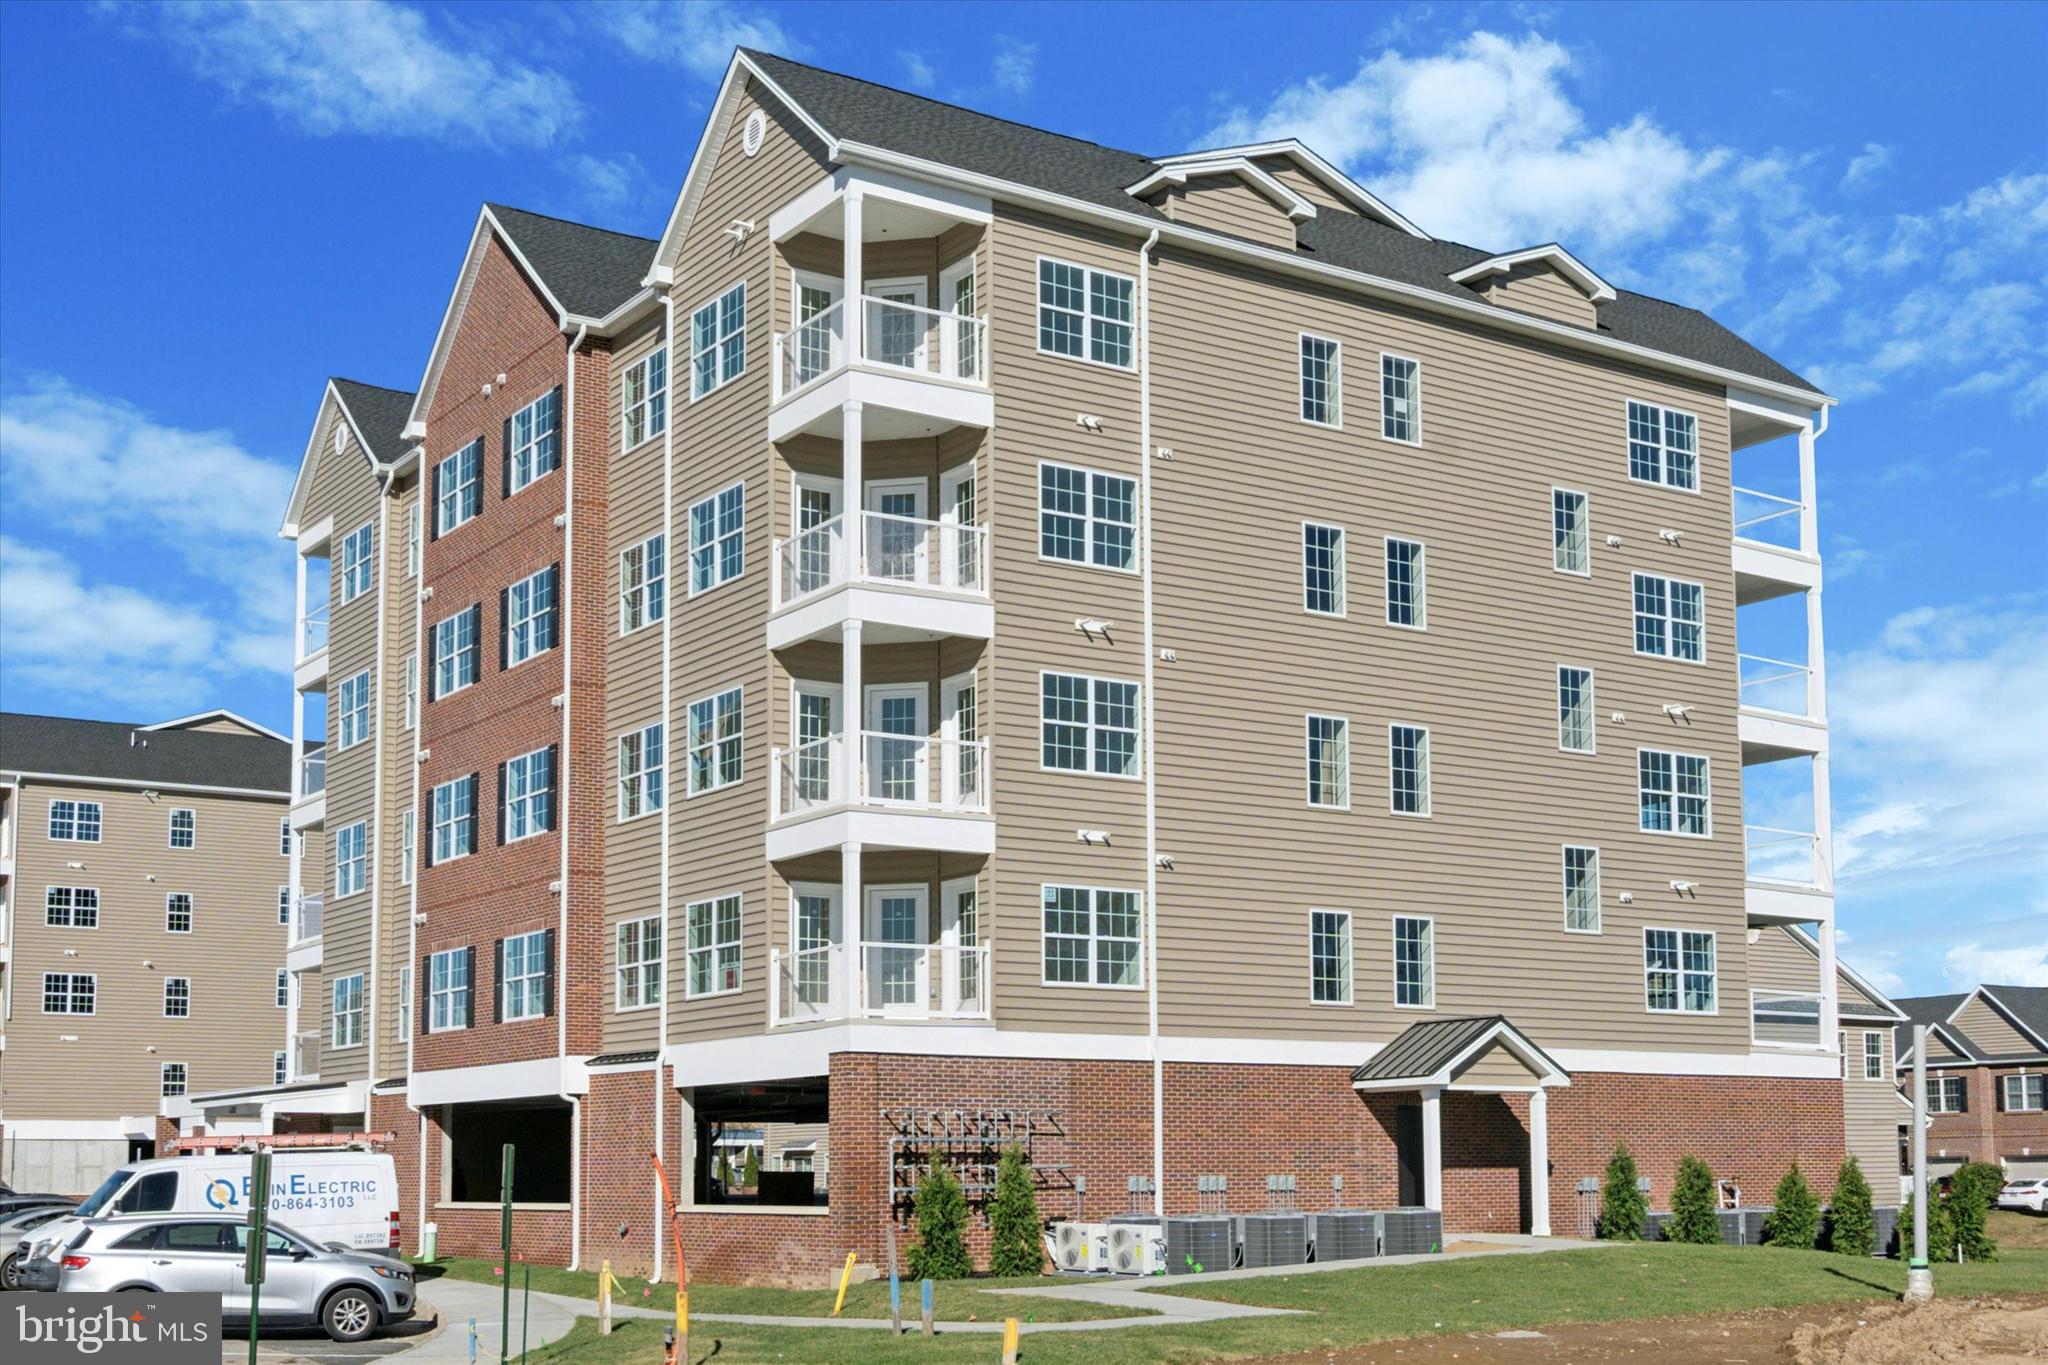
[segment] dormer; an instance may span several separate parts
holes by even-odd
[[[1356,213],[1421,239],[1427,235],[1297,141],[1286,140],[1157,158],[1153,173],[1125,190],[1175,221],[1224,233],[1291,252],[1297,247],[1296,229],[1322,212]]]
[[[1598,307],[1616,298],[1616,290],[1558,244],[1552,243],[1487,258],[1448,276],[1452,282],[1462,284],[1499,306],[1591,330],[1598,327]]]

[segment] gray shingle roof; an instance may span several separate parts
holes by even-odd
[[[1514,1029],[1502,1015],[1425,1020],[1408,1027],[1369,1061],[1353,1071],[1352,1082],[1386,1082],[1425,1078],[1440,1072],[1486,1033],[1501,1025]],[[1518,1029],[1513,1032],[1527,1046],[1535,1048]],[[1538,1049],[1534,1049],[1562,1073],[1555,1061]]]
[[[382,463],[391,463],[402,457],[408,447],[401,434],[408,420],[415,397],[414,392],[385,388],[335,376],[331,382],[358,426],[373,458]]]
[[[2039,1038],[2048,1038],[2048,987],[2011,986],[1987,984],[1979,988],[1990,995],[2027,1030]]]
[[[1164,215],[1124,191],[1159,168],[1153,158],[1005,120],[750,49],[742,51],[831,135],[1165,223]],[[1482,296],[1447,276],[1497,253],[1446,241],[1425,241],[1377,221],[1341,212],[1324,212],[1301,224],[1299,254],[1341,268],[1402,282],[1470,302]],[[1641,294],[1618,290],[1618,298],[1599,309],[1599,330],[1617,340],[1819,394],[1820,390],[1702,312]]]
[[[589,317],[605,317],[640,290],[658,244],[655,240],[607,230],[494,203],[486,205],[552,294],[572,314]]]
[[[42,773],[129,781],[173,783],[285,793],[289,790],[289,743],[267,737],[198,730],[141,731],[133,724],[0,712],[0,771]]]

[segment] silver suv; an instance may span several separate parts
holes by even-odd
[[[175,1214],[142,1219],[93,1220],[58,1253],[58,1292],[106,1292],[130,1289],[221,1294],[224,1325],[245,1326],[249,1320],[250,1288],[244,1281],[244,1262],[249,1230],[245,1221],[233,1215]],[[267,1231],[266,1272],[259,1302],[263,1327],[319,1326],[335,1341],[359,1342],[380,1326],[408,1319],[414,1314],[414,1281],[409,1265],[375,1254],[324,1248],[287,1227],[272,1224]]]

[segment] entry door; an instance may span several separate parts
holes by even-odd
[[[792,296],[793,312],[792,324],[796,334],[794,387],[807,383],[829,371],[837,360],[844,331],[844,317],[835,317],[806,326],[842,300],[844,283],[829,277],[798,271]]]
[[[867,332],[864,345],[868,358],[879,363],[921,370],[926,366],[927,286],[923,278],[868,281],[866,288],[868,297],[875,301],[868,306],[864,321]]]
[[[976,317],[974,259],[971,255],[940,272],[940,310],[948,314],[942,336],[942,367],[947,375],[968,380],[979,379],[980,339],[972,320]]]
[[[790,984],[793,1018],[827,1018],[835,1016],[836,974],[832,948],[845,940],[838,887],[822,883],[792,885],[790,941],[794,955]]]
[[[979,733],[976,675],[971,672],[946,679],[941,686],[941,791],[943,803],[949,808],[979,810],[987,806],[981,750],[978,745]]]
[[[802,681],[793,684],[791,729],[795,747],[789,777],[794,810],[840,799],[833,778],[836,754],[831,739],[841,732],[841,688],[836,684]],[[838,747],[844,749],[844,739]]]
[[[792,526],[796,537],[791,543],[789,569],[791,598],[823,589],[844,576],[841,567],[846,561],[845,528],[842,522],[836,529],[828,525],[843,512],[843,483],[840,479],[798,473],[793,484]]]
[[[1398,1204],[1403,1207],[1418,1207],[1424,1205],[1423,1146],[1422,1112],[1419,1105],[1401,1105],[1396,1108],[1396,1143],[1398,1170]]]
[[[929,581],[929,557],[926,497],[928,484],[922,478],[868,482],[864,491],[866,510],[873,515],[866,518],[866,574],[871,578],[920,587]]]
[[[971,462],[943,472],[940,477],[940,524],[941,586],[958,590],[979,591],[984,589],[980,574],[981,554],[980,539],[975,530],[977,521],[975,465]]]
[[[986,1010],[984,974],[981,970],[978,883],[971,877],[941,883],[940,943],[944,946],[941,997],[948,1015],[978,1015]]]
[[[923,804],[929,800],[927,756],[930,748],[927,712],[927,690],[924,684],[876,685],[866,689],[864,752],[866,798],[873,801]]]
[[[902,1015],[921,1015],[929,1012],[928,893],[925,886],[883,886],[868,888],[865,895],[864,951],[866,1006],[872,1012]]]

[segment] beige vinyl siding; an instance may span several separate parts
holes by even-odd
[[[1255,164],[1293,191],[1317,206],[1320,212],[1337,212],[1359,217],[1356,209],[1298,166],[1289,156],[1272,156],[1258,159]]]
[[[1545,263],[1535,262],[1522,265],[1485,282],[1481,290],[1489,300],[1499,305],[1571,325],[1590,328],[1597,325],[1597,308],[1581,289]]]
[[[1877,999],[1857,986],[1844,974],[1840,979],[1838,990],[1840,1011],[1844,1014],[1865,1014],[1888,1018],[1892,1018],[1892,1011]]]
[[[1757,930],[1757,941],[1750,946],[1748,956],[1749,979],[1741,997],[1741,1007],[1747,1013],[1754,1014],[1750,991],[1761,990],[1816,996],[1821,988],[1817,956],[1796,940],[1788,929],[1776,925]],[[1795,1026],[1768,1022],[1753,1028],[1757,1044],[1812,1042],[1811,1032]]]
[[[2021,1033],[2003,1016],[1978,995],[1968,1001],[1956,1017],[1953,1026],[1983,1054],[1994,1057],[2006,1057],[2039,1054],[2042,1050],[2040,1044]]]
[[[605,940],[602,953],[606,974],[602,990],[605,1051],[614,1052],[659,1046],[659,1012],[651,1009],[615,1011],[616,924],[660,912],[660,814],[621,823],[617,817],[617,736],[660,722],[663,623],[654,621],[623,637],[620,633],[620,554],[663,532],[664,434],[618,454],[613,465],[605,597],[606,707],[605,787],[601,812],[605,841]],[[623,339],[615,353],[613,382],[665,341],[659,314],[639,334]],[[665,545],[665,608],[672,613],[687,594],[687,554],[677,557],[674,545]],[[671,419],[680,392],[675,385],[674,348],[669,354]],[[665,734],[666,779],[678,774]],[[623,414],[622,404],[615,393],[613,408]],[[624,440],[622,414],[617,439]]]
[[[1496,1043],[1453,1075],[1453,1085],[1474,1086],[1488,1085],[1517,1088],[1533,1086],[1537,1078],[1530,1068],[1504,1046]]]
[[[1846,1028],[1847,1054],[1844,1085],[1845,1140],[1848,1154],[1856,1157],[1871,1185],[1878,1205],[1895,1202],[1898,1189],[1899,1156],[1898,1139],[1901,1124],[1910,1122],[1911,1108],[1902,1101],[1893,1070],[1895,1061],[1890,1028],[1864,1028],[1851,1024]],[[1882,1080],[1865,1080],[1863,1069],[1863,1038],[1865,1031],[1876,1033],[1882,1040],[1884,1063]]]
[[[263,736],[265,732],[227,716],[214,716],[198,722],[168,728],[252,736]]]
[[[381,808],[375,833],[377,899],[375,981],[366,983],[365,999],[371,1003],[374,1050],[375,1081],[405,1072],[408,1051],[396,1037],[401,969],[407,965],[412,888],[402,880],[403,812],[413,806],[418,730],[403,727],[406,658],[418,651],[424,669],[419,636],[419,578],[406,574],[406,528],[410,508],[421,503],[422,487],[418,469],[394,481],[385,498],[391,551],[382,561],[384,668],[375,701],[375,717],[383,748]],[[420,846],[417,817],[412,865],[417,873]],[[425,681],[423,674],[419,684],[423,706]]]
[[[165,790],[151,799],[139,790],[29,779],[19,788],[12,957],[7,966],[11,995],[0,1099],[8,1120],[101,1120],[158,1113],[161,1063],[185,1062],[190,1093],[270,1083],[273,1051],[284,1045],[286,1011],[275,1007],[275,971],[283,962],[286,930],[276,920],[276,888],[288,880],[288,859],[279,854],[278,824],[286,802]],[[54,798],[99,801],[104,831],[97,845],[48,839],[48,803]],[[89,973],[97,977],[95,1014],[43,1014],[42,978],[45,972]],[[46,889],[51,886],[96,887],[100,901],[97,929],[45,926]],[[192,1015],[179,1021],[163,1017],[163,980],[174,975],[192,980]],[[168,813],[173,806],[196,811],[197,845],[189,851],[168,848]],[[175,891],[192,894],[194,921],[190,934],[166,931],[166,897]]]
[[[1171,219],[1188,225],[1216,230],[1250,241],[1291,251],[1295,244],[1295,226],[1284,210],[1239,176],[1233,175],[1200,177],[1167,191],[1159,205]]]
[[[1726,411],[1715,391],[1165,251],[1154,273],[1154,443],[1175,453],[1154,463],[1158,643],[1179,660],[1159,665],[1160,846],[1177,864],[1160,878],[1163,1021],[1168,1032],[1385,1037],[1426,1013],[1392,1008],[1390,918],[1401,913],[1435,917],[1436,1015],[1504,1011],[1540,1043],[1655,1050],[1748,1050],[1739,747],[1729,698],[1736,688],[1729,500],[1628,483],[1624,403],[1633,396],[1698,413],[1703,488],[1728,486]],[[1706,663],[1686,664],[1633,654],[1629,573],[1637,568],[1706,584]],[[1637,747],[1701,754],[1711,759],[1712,839],[1637,832]],[[1716,932],[1719,1014],[1652,1014],[1644,1008],[1643,927]],[[1355,1008],[1311,1008],[1306,973],[1309,906],[1354,912]],[[1340,432],[1296,422],[1298,329],[1338,338],[1346,348],[1346,426]],[[1350,615],[1337,621],[1302,612],[1300,522],[1307,516],[1346,527]],[[1304,794],[1304,714],[1348,716],[1352,764],[1349,812],[1307,811]],[[1390,630],[1383,621],[1383,536],[1427,544],[1428,630]],[[1388,723],[1430,728],[1432,815],[1426,820],[1388,814]],[[1594,545],[1590,579],[1552,573],[1549,508],[1553,481],[1589,491]],[[1421,361],[1421,445],[1382,440],[1377,412],[1381,350]],[[1568,842],[1601,848],[1602,934],[1563,933],[1559,849]],[[1596,670],[1597,754],[1558,752],[1555,671],[1561,661]],[[1121,637],[1125,677],[1138,670],[1134,608],[1101,612],[1134,623]],[[1041,610],[1041,628],[1071,629],[1072,608]],[[1691,704],[1683,728],[1663,716],[1664,703]],[[1133,463],[1132,426],[1110,426]],[[1682,547],[1659,541],[1658,527],[1682,528]],[[1697,882],[1697,896],[1674,896],[1671,880]]]

